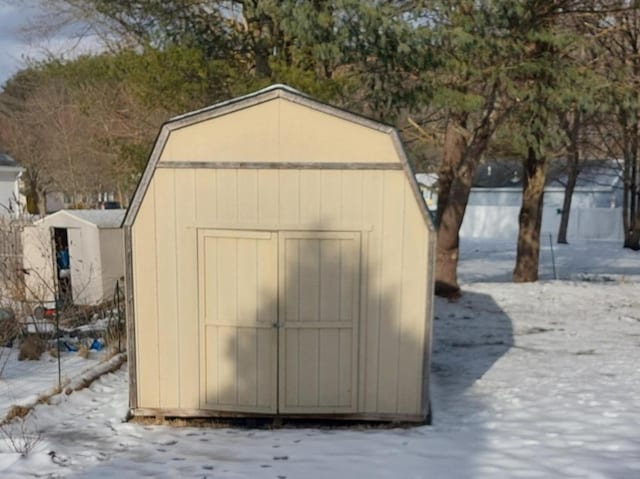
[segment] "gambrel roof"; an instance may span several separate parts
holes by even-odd
[[[137,187],[122,226],[132,226],[153,175],[168,147],[172,133],[223,116],[241,112],[276,99],[281,99],[336,118],[378,133],[390,138],[397,161],[393,163],[374,161],[332,162],[314,163],[257,161],[243,162],[242,166],[259,169],[266,168],[294,169],[299,168],[328,169],[400,169],[404,170],[422,214],[425,224],[431,230],[435,229],[398,134],[393,127],[318,101],[286,85],[276,84],[253,93],[226,101],[170,119],[162,126],[143,174]],[[201,161],[164,161],[164,167],[198,168],[203,165]],[[236,163],[220,163],[219,167],[238,167]],[[288,136],[286,140],[299,141],[299,137]]]

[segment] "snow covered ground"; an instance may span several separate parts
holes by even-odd
[[[539,275],[540,279],[575,279],[640,281],[640,253],[623,248],[619,242],[607,241],[575,241],[568,245],[559,245],[554,242],[552,248],[548,237],[543,237],[541,243]],[[462,238],[460,250],[461,257],[458,271],[460,279],[464,282],[509,282],[514,268],[516,253],[514,243],[509,241]]]
[[[42,432],[42,441],[34,453],[23,459],[0,442],[0,478],[52,477],[129,478],[139,477],[283,478],[549,478],[632,479],[640,477],[640,285],[632,279],[640,276],[640,254],[615,251],[600,244],[561,248],[559,261],[568,277],[575,273],[589,273],[589,281],[550,281],[520,285],[496,282],[510,275],[513,253],[496,244],[463,244],[461,271],[465,294],[456,304],[437,299],[432,383],[434,425],[391,429],[293,429],[263,430],[152,426],[122,422],[127,409],[127,376],[124,370],[103,377],[85,391],[55,398],[54,404],[38,406],[29,420],[29,426]]]
[[[4,418],[12,405],[24,405],[34,402],[41,394],[49,391],[58,386],[58,368],[57,359],[45,352],[39,361],[17,361],[18,349],[14,347],[9,353],[10,357],[3,373],[0,377],[0,419]],[[96,365],[103,354],[91,351],[88,358],[84,359],[76,353],[62,352],[61,357],[61,377],[63,382],[79,375],[86,370]]]

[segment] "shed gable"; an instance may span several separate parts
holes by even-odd
[[[160,158],[160,163],[171,162],[244,162],[291,163],[400,163],[390,132],[385,131],[332,115],[285,97],[276,97],[243,109],[236,110],[171,130]]]

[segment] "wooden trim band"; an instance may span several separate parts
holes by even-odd
[[[124,229],[125,265],[125,293],[127,344],[127,356],[129,371],[129,408],[136,408],[138,405],[137,370],[136,332],[135,323],[135,317],[133,287],[133,269],[132,246],[133,245],[131,227],[126,225]]]
[[[194,161],[190,162],[170,161],[158,162],[157,168],[178,169],[277,169],[334,170],[402,170],[404,166],[400,163],[391,162],[385,163],[355,163],[333,162],[314,163],[296,162],[214,162]]]
[[[218,418],[222,419],[243,418],[302,419],[308,421],[317,421],[320,425],[323,420],[368,421],[388,422],[397,424],[410,423],[425,424],[426,417],[419,415],[384,413],[282,413],[247,412],[214,410],[210,409],[172,408],[131,408],[130,413],[132,417],[197,418]]]

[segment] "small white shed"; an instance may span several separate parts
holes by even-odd
[[[52,302],[57,291],[63,299],[78,305],[90,305],[97,304],[112,297],[116,281],[124,277],[123,231],[120,226],[126,210],[62,210],[38,220],[33,226],[26,227],[23,233],[25,282],[27,301]]]

